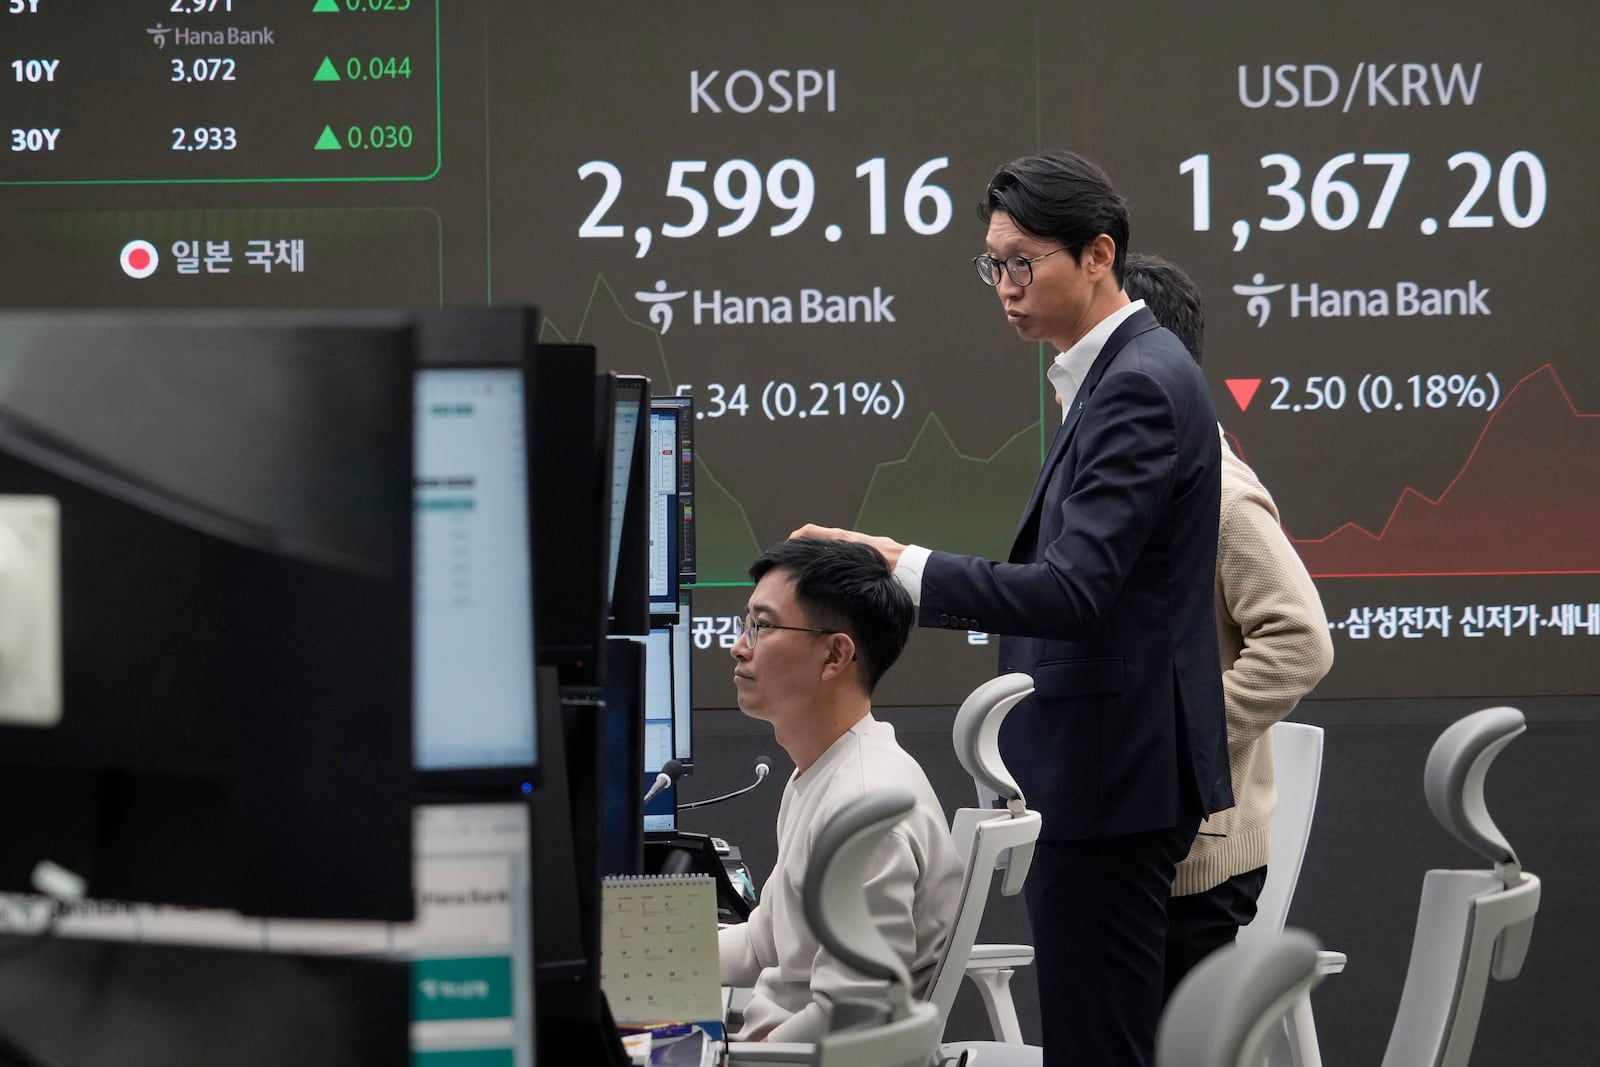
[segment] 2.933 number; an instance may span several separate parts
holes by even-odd
[[[173,140],[170,148],[175,151],[230,151],[238,148],[238,139],[236,129],[230,126],[202,126],[193,128],[175,127],[171,130]]]

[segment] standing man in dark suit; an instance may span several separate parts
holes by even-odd
[[[1001,633],[1000,668],[1032,674],[1036,692],[1007,718],[1001,737],[1001,754],[1044,823],[1025,893],[1035,942],[1046,1064],[1142,1067],[1151,1063],[1161,1006],[1168,899],[1175,866],[1187,852],[1203,816],[1232,805],[1213,595],[1219,504],[1220,455],[1214,408],[1201,373],[1179,341],[1120,288],[1129,232],[1126,206],[1099,167],[1065,151],[1013,161],[994,174],[979,210],[988,223],[986,249],[974,262],[1021,339],[1052,344],[1060,353],[1047,375],[1063,401],[1063,416],[1005,563],[950,554],[864,534],[807,526],[796,535],[857,538],[879,549],[917,601],[921,625]]]

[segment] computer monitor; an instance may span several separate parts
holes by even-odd
[[[692,768],[694,763],[693,714],[693,682],[692,667],[694,648],[692,637],[692,607],[687,595],[680,607],[677,621],[671,628],[672,696],[672,720],[674,755],[683,765]]]
[[[394,948],[412,961],[411,1062],[418,1067],[434,1064],[475,1063],[530,1067],[536,1063],[533,902],[539,892],[532,859],[530,813],[527,803],[424,805],[417,810],[416,833],[418,916],[415,923],[395,928]]]
[[[656,626],[645,639],[642,714],[644,725],[643,739],[644,773],[654,775],[669,761],[677,757],[674,732],[673,627]]]
[[[647,453],[649,442],[649,378],[621,375],[615,376],[615,396],[612,448],[608,587],[610,591],[608,635],[643,636],[649,629],[648,552],[648,523],[649,515]]]
[[[661,765],[651,770],[646,781],[647,694],[651,686],[648,649],[651,638],[611,637],[608,642],[605,685],[603,689],[605,752],[601,782],[600,856],[601,874],[642,874],[643,798]]]
[[[34,943],[0,937],[0,1062],[7,1037],[54,1062],[89,1067],[160,1067],[223,1060],[248,1067],[300,1062],[350,1067],[408,1062],[419,1065],[469,1062],[534,1067],[536,1045],[532,913],[535,894],[527,802],[419,805],[413,817],[417,919],[403,924],[246,919],[232,913],[86,902],[67,906],[52,938]],[[0,898],[0,934],[30,925],[29,901]]]
[[[668,761],[677,758],[674,731],[675,702],[673,648],[673,626],[654,626],[644,641],[644,655],[641,704],[643,758],[642,775],[647,790]],[[676,800],[674,787],[658,793],[642,811],[642,829],[647,831],[673,829],[676,825]]]
[[[309,954],[272,954],[240,948],[109,940],[0,936],[0,1060],[8,1064],[46,1064],[79,1067],[145,1067],[222,1062],[234,1067],[273,1067],[295,1063],[348,1067],[406,1062],[411,985],[409,967],[402,961]],[[30,1058],[4,1055],[10,1042],[27,1050]]]
[[[416,765],[431,788],[532,784],[537,758],[532,506],[525,379],[521,364],[424,367],[416,371],[416,700]]]
[[[652,622],[674,623],[678,617],[682,590],[695,579],[696,565],[694,510],[694,408],[689,395],[651,398],[648,467],[650,504],[649,525],[649,594]]]
[[[603,798],[601,785],[607,764],[604,714],[598,695],[559,699],[562,714],[541,716],[543,782],[531,799],[534,816],[534,854],[538,859],[539,887],[533,901],[539,1058],[544,1062],[623,1063],[620,1040],[600,984],[600,901]],[[556,686],[555,667],[542,667],[541,686]]]
[[[645,736],[645,773],[654,774],[670,759],[677,759],[685,768],[692,768],[694,761],[692,695],[692,663],[691,606],[684,602],[670,624],[656,623],[646,639]]]
[[[691,607],[685,602],[671,625],[655,625],[646,639],[643,694],[644,752],[643,774],[648,786],[668,760],[676,759],[685,773],[692,773],[694,765],[691,659],[693,648],[691,633]],[[643,810],[643,829],[647,832],[677,829],[677,797],[675,784],[650,800]]]
[[[0,725],[0,890],[32,891],[39,861],[49,860],[83,877],[92,896],[231,908],[249,914],[395,919],[411,917],[413,335],[408,321],[390,315],[191,312],[4,312],[0,322],[0,493],[52,499],[60,526],[36,534],[59,546],[60,720],[53,726]]]
[[[534,543],[552,547],[535,555],[535,570],[538,661],[556,667],[564,686],[599,687],[609,600],[609,538],[612,432],[615,404],[610,375],[596,376],[596,350],[590,345],[539,344],[530,367],[532,390],[531,462],[535,491]]]
[[[642,810],[642,829],[645,834],[664,831],[672,831],[678,828],[678,809],[677,786],[675,782],[646,801]],[[647,791],[656,777],[655,773],[646,773],[644,777]]]

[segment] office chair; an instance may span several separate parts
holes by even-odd
[[[999,756],[998,733],[1006,714],[1033,690],[1032,678],[1024,674],[1006,674],[981,684],[968,696],[957,713],[951,736],[958,760],[971,776],[997,797],[1002,806],[958,809],[952,824],[952,841],[965,862],[962,888],[957,909],[925,997],[934,1006],[941,1031],[958,991],[989,895],[996,867],[1004,869],[1000,892],[1013,896],[1021,890],[1042,824],[1040,815],[1028,809],[1020,790]]]
[[[914,999],[908,968],[879,932],[868,909],[863,888],[870,855],[890,829],[914,806],[912,795],[899,789],[883,789],[868,793],[835,813],[820,833],[814,845],[802,895],[806,920],[825,950],[868,977],[886,982],[882,1000],[850,1000],[834,1003],[830,1031],[815,1043],[731,1043],[730,1065],[793,1064],[811,1067],[928,1067],[937,1046],[943,1020],[933,1003]]]
[[[958,809],[952,824],[952,839],[965,864],[960,904],[926,996],[937,1007],[941,1021],[947,1019],[968,964],[997,866],[1002,868],[1001,893],[1012,897],[1021,891],[1042,826],[1042,816],[1027,808],[1024,796],[999,755],[998,736],[1004,717],[1035,688],[1030,675],[1014,673],[999,676],[978,686],[963,703],[956,716],[952,734],[957,759],[984,791],[998,799],[986,807]]]
[[[1306,849],[1319,789],[1324,747],[1324,729],[1314,725],[1283,721],[1274,724],[1270,731],[1277,798],[1277,806],[1271,823],[1268,874],[1258,899],[1255,919],[1239,931],[1241,944],[1273,937],[1284,929]]]
[[[1256,937],[1251,943],[1232,945],[1208,956],[1179,983],[1162,1014],[1156,1040],[1156,1067],[1260,1067],[1268,1044],[1284,1016],[1322,977],[1317,940],[1303,931],[1291,930]],[[976,1049],[975,1062],[985,1067],[1019,1067],[1040,1062],[1043,1050],[1036,1046],[965,1042],[944,1045],[946,1057],[960,1049]]]
[[[1497,707],[1470,714],[1445,730],[1432,747],[1424,771],[1424,788],[1430,810],[1445,829],[1493,864],[1493,870],[1429,870],[1425,876],[1410,959],[1401,1000],[1381,1067],[1467,1067],[1489,978],[1505,981],[1518,976],[1526,956],[1541,895],[1540,879],[1522,870],[1519,859],[1487,811],[1482,790],[1488,767],[1509,742],[1526,730],[1524,715],[1515,708]],[[1037,1063],[1038,1050],[1028,1046],[988,1045],[984,1054],[986,1067]],[[1327,965],[1324,952],[1315,954],[1318,979]],[[1303,1002],[1309,985],[1296,992],[1294,1004]],[[1257,948],[1241,935],[1240,950]]]
[[[1285,1012],[1304,997],[1320,979],[1317,940],[1303,931],[1293,930],[1262,936],[1217,951],[1198,964],[1177,986],[1163,1013],[1157,1034],[1156,1067],[1254,1067],[1262,1062],[1265,1046]]]
[[[1005,714],[1034,689],[1030,675],[1010,672],[984,683],[968,697],[957,717],[955,744],[958,757],[975,782],[980,811],[997,809],[1021,798],[1020,791],[1000,760],[998,750],[998,731]],[[1022,1045],[1021,1031],[1009,985],[1016,968],[1031,965],[1035,953],[1031,945],[1010,944],[980,944],[968,946],[965,975],[973,981],[984,1004],[995,1036],[1004,1042]],[[991,730],[981,736],[962,726],[962,718],[976,703],[993,700],[996,714]],[[1012,857],[1005,857],[1008,872],[1001,890],[1006,896],[1019,893],[1032,859],[1031,847],[1020,859],[1020,867]],[[991,767],[1000,767],[1001,774],[994,773]],[[958,851],[966,851],[958,839]],[[974,753],[970,764],[966,753]]]
[[[1511,707],[1493,707],[1468,715],[1447,728],[1432,746],[1424,771],[1424,788],[1430,810],[1447,831],[1493,864],[1493,870],[1429,870],[1425,875],[1411,955],[1397,1015],[1382,1064],[1386,1067],[1464,1067],[1469,1061],[1489,977],[1504,981],[1517,977],[1525,959],[1541,894],[1540,879],[1523,871],[1517,856],[1488,813],[1482,789],[1489,765],[1512,740],[1527,730],[1523,713]]]
[[[1322,728],[1304,723],[1278,722],[1271,728],[1278,802],[1271,824],[1271,845],[1267,879],[1260,896],[1255,920],[1240,931],[1239,944],[1273,939],[1285,928],[1288,912],[1303,861],[1320,783],[1324,736]],[[1029,945],[977,945],[970,954],[967,975],[974,980],[984,1001],[995,1037],[1004,1043],[1022,1046],[1023,1038],[1008,984],[1015,968],[1031,964],[1034,950]],[[1285,1050],[1295,1067],[1321,1067],[1311,1004],[1307,996],[1283,1020],[1287,1050],[1275,1048],[1270,1063],[1283,1062]],[[1342,972],[1347,959],[1342,953],[1324,951],[1319,954],[1320,975]]]
[[[1255,919],[1239,931],[1238,944],[1248,945],[1272,939],[1284,930],[1305,854],[1319,789],[1324,747],[1324,729],[1310,724],[1280,721],[1270,729],[1278,803],[1271,822],[1268,874],[1258,901]],[[1268,1044],[1267,1063],[1273,1067],[1289,1062],[1294,1067],[1322,1067],[1310,997],[1304,994],[1282,1018],[1281,1034]],[[1321,976],[1343,971],[1348,958],[1342,953],[1324,950],[1318,953],[1318,969]]]

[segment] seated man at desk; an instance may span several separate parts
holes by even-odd
[[[839,807],[873,789],[892,785],[911,791],[917,805],[880,845],[866,888],[870,909],[886,939],[903,957],[919,994],[924,993],[954,917],[962,884],[962,862],[953,847],[941,805],[920,766],[896,742],[893,726],[872,717],[870,696],[877,681],[901,653],[914,620],[914,605],[881,556],[868,546],[833,540],[793,539],[768,550],[750,568],[755,585],[732,652],[738,703],[745,715],[772,723],[776,739],[795,763],[777,814],[777,863],[748,922],[723,929],[718,937],[723,984],[755,987],[738,1040],[813,1041],[826,1032],[832,1003],[840,997],[871,997],[874,985],[822,950],[805,921],[802,902],[803,881],[815,837]]]

